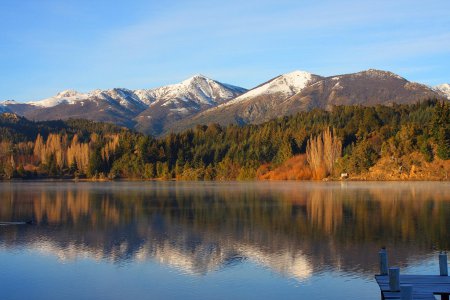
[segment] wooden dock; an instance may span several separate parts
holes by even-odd
[[[447,294],[447,300],[450,293],[450,276],[428,275],[400,275],[400,285],[412,285],[412,299],[422,300],[435,300],[434,294],[437,294],[445,297]],[[401,299],[401,295],[400,291],[391,291],[390,288],[388,275],[376,275],[375,277],[381,291],[382,299]]]
[[[439,259],[440,275],[400,275],[400,271],[399,268],[388,268],[386,249],[382,249],[379,254],[380,262],[380,275],[375,275],[375,278],[381,290],[381,299],[428,300],[436,300],[435,295],[440,295],[442,300],[449,300],[450,290],[450,278],[448,275],[447,253],[443,253],[439,254]]]

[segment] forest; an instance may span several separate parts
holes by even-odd
[[[318,109],[272,120],[262,124],[239,126],[235,125],[221,126],[217,124],[202,125],[179,133],[171,133],[159,139],[111,124],[85,120],[49,121],[35,122],[10,113],[0,114],[0,178],[5,180],[18,178],[29,179],[41,179],[50,178],[103,180],[126,179],[149,180],[157,179],[170,180],[308,180],[339,179],[343,174],[350,179],[378,179],[382,180],[419,179],[447,180],[450,167],[450,102],[431,99],[416,104],[366,107],[362,106],[337,106],[328,111]]]

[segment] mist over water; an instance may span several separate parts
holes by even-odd
[[[438,274],[437,251],[450,248],[450,182],[391,182],[387,183],[345,182],[320,183],[310,182],[109,182],[102,183],[75,182],[0,182],[0,222],[34,220],[34,225],[0,226],[0,281],[5,299],[21,299],[29,297],[36,299],[119,299],[123,298],[178,299],[302,299],[379,299],[379,291],[372,276],[378,271],[377,252],[382,245],[388,247],[390,263],[401,267],[403,272]]]

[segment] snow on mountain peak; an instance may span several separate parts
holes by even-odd
[[[82,94],[74,90],[68,89],[70,90],[65,90],[58,93],[55,97],[63,98],[72,97]]]
[[[435,88],[443,91],[449,91],[450,93],[450,85],[449,83],[445,83],[443,84],[442,84],[435,86]]]
[[[205,76],[200,74],[196,74],[196,75],[190,77],[184,80],[180,83],[179,84],[187,86],[199,85],[207,83],[213,82],[215,81]],[[176,83],[175,85],[177,85]]]
[[[11,104],[15,104],[18,103],[13,100],[3,100],[5,101],[0,101],[0,113],[4,113],[9,112],[9,108],[8,110],[7,105]]]
[[[100,100],[113,101],[118,101],[122,105],[126,107],[130,106],[131,102],[137,103],[138,105],[145,106],[137,95],[134,94],[131,90],[119,88],[115,88],[110,90],[94,90],[88,93],[81,93],[74,90],[65,90],[56,94],[55,96],[41,100],[37,101],[27,102],[33,105],[47,108],[56,106],[60,104],[73,104],[84,101],[96,101]]]
[[[28,104],[47,108],[56,106],[60,104],[73,104],[84,101],[100,101],[117,102],[121,105],[127,107],[138,107],[145,108],[157,102],[167,105],[174,102],[177,108],[181,102],[190,103],[195,107],[206,105],[211,106],[233,98],[245,92],[246,89],[218,82],[200,74],[197,74],[179,83],[152,89],[129,90],[124,88],[116,88],[108,90],[94,90],[88,93],[81,93],[74,90],[64,90],[49,98],[28,102]]]
[[[0,105],[11,105],[18,104],[18,102],[14,100],[3,100],[5,101],[0,101]]]
[[[296,93],[303,89],[310,82],[312,78],[312,74],[308,72],[304,71],[293,71],[293,72],[285,74],[280,76],[283,80],[289,87],[295,93]]]
[[[224,84],[206,77],[203,75],[199,74],[191,77],[179,83],[148,90],[139,90],[134,92],[138,95],[145,101],[151,105],[162,101],[164,106],[172,104],[176,106],[181,102],[194,102],[200,105],[214,105],[220,102],[236,97],[246,91],[245,89],[226,84]]]
[[[311,73],[304,71],[299,71],[297,70],[292,72],[281,75],[267,82],[228,102],[221,106],[225,106],[258,96],[265,95],[282,94],[285,98],[293,95],[299,92],[307,86],[312,80],[314,75]]]
[[[434,90],[439,92],[443,94],[445,96],[450,100],[450,84],[446,83],[438,85],[433,88]]]
[[[27,103],[29,104],[44,107],[52,107],[62,103],[68,103],[72,104],[78,101],[87,100],[85,99],[89,96],[86,94],[80,93],[74,90],[65,90],[61,92],[60,92],[56,95],[52,97],[37,101],[32,101]]]

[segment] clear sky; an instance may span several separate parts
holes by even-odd
[[[0,0],[0,100],[13,99],[20,101],[35,100],[51,96],[62,90],[73,89],[84,92],[94,89],[106,89],[115,87],[138,88],[150,88],[177,82],[199,73],[220,81],[250,88],[277,75],[295,70],[304,70],[324,76],[353,72],[371,68],[390,70],[410,80],[433,85],[450,81],[450,0],[375,0],[371,1],[357,0],[238,0],[192,0],[176,1],[130,0],[126,1],[90,0]]]

